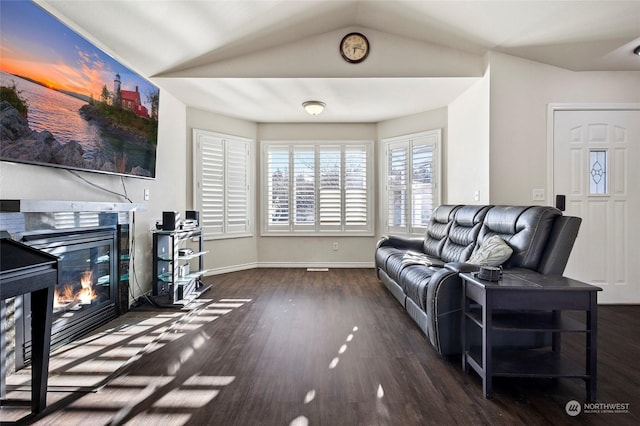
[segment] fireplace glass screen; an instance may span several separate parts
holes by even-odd
[[[61,280],[55,290],[54,305],[54,315],[69,318],[79,312],[89,310],[93,307],[111,299],[111,291],[110,287],[111,275],[110,265],[112,254],[111,241],[106,241],[102,243],[76,246],[60,254]]]
[[[55,289],[54,298],[52,332],[52,346],[55,347],[63,343],[71,341],[102,324],[117,316],[116,298],[118,289],[117,270],[118,266],[116,244],[118,232],[114,229],[107,229],[76,233],[66,232],[27,238],[25,242],[34,247],[58,256],[60,260],[59,282]],[[16,339],[24,341],[24,360],[20,355],[20,350],[16,354],[16,367],[19,368],[31,359],[30,333],[29,328],[30,318],[24,318],[24,321],[17,322]],[[29,297],[24,295],[23,300],[25,309],[21,310],[22,314],[30,312]]]

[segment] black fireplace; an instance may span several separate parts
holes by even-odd
[[[133,208],[128,211],[129,205],[116,205],[109,203],[81,203],[41,202],[21,203],[20,211],[11,211],[12,205],[3,200],[0,204],[0,229],[9,232],[13,239],[59,257],[60,278],[55,290],[51,343],[53,349],[74,340],[102,325],[128,310],[129,306],[129,217]],[[12,312],[13,333],[15,337],[15,346],[12,351],[16,371],[30,363],[31,356],[30,327],[30,297],[26,295],[14,298]]]
[[[118,235],[116,226],[83,230],[31,235],[23,236],[23,242],[33,247],[55,255],[59,258],[60,280],[55,289],[54,298],[51,347],[71,341],[116,317],[119,313],[116,305],[118,290],[118,276],[117,247]],[[16,309],[16,334],[17,348],[23,347],[22,351],[16,350],[16,367],[23,365],[31,359],[30,318],[22,313],[31,312],[29,296],[22,296],[22,301],[17,301],[17,308],[22,304],[24,309]]]

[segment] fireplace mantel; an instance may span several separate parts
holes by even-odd
[[[32,199],[14,200],[1,199],[0,202],[0,212],[13,213],[48,212],[117,212],[146,211],[146,204],[136,203],[95,202],[93,201],[74,201],[52,200],[36,200]]]

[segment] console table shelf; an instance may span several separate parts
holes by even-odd
[[[492,377],[559,378],[576,378],[585,380],[587,399],[593,402],[596,398],[597,336],[597,292],[601,288],[564,277],[534,274],[505,274],[499,282],[481,280],[471,273],[462,273],[461,277],[463,281],[462,364],[464,371],[474,370],[482,377],[484,397],[492,397]],[[541,332],[550,334],[552,343],[550,347],[531,349],[493,347],[496,332],[519,333]],[[586,355],[584,365],[565,358],[561,352],[561,333],[584,333]],[[563,317],[563,311],[585,311],[585,322]],[[482,335],[480,346],[472,345],[472,336]]]
[[[585,373],[585,367],[565,357],[556,352],[546,350],[534,349],[530,350],[508,349],[494,349],[493,353],[492,372],[492,377],[519,377],[552,378],[575,378],[588,379],[589,375]],[[474,369],[482,369],[482,348],[479,346],[474,346],[467,351],[467,355],[471,358],[466,361],[476,364]]]
[[[201,229],[168,231],[160,230],[153,232],[153,270],[156,277],[153,284],[153,293],[152,297],[157,305],[170,307],[183,305],[188,303],[208,289],[211,286],[204,286],[201,279],[207,271],[204,267],[204,255],[209,252],[203,250],[203,233]],[[191,240],[197,242],[197,250],[186,254],[180,254],[180,248],[185,248]]]
[[[507,312],[503,313],[494,313],[492,321],[493,330],[512,331],[541,331],[545,332],[549,331],[568,332],[591,332],[586,327],[584,323],[573,319],[564,317],[554,318],[550,312],[534,312],[520,313]],[[474,309],[467,313],[468,317],[479,326],[482,326],[482,313],[481,309]]]

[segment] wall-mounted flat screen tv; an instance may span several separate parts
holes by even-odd
[[[0,109],[0,160],[155,179],[158,126],[159,89],[146,79],[129,69],[73,31],[32,1],[0,1],[0,84],[1,88]]]

